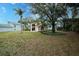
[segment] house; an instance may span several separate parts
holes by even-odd
[[[41,22],[37,22],[33,21],[35,22],[28,22],[28,25],[27,26],[31,32],[35,32],[42,31],[42,23]],[[44,30],[52,30],[52,25],[50,23],[48,24],[45,26],[44,25]],[[56,22],[55,24],[55,28],[56,32],[58,27],[62,27],[61,23],[60,22]]]
[[[33,22],[28,24],[30,25],[30,31],[35,32],[41,31],[41,23]]]
[[[21,31],[21,24],[14,24],[16,25],[9,23],[11,24],[0,24],[0,32],[8,32],[17,31]]]

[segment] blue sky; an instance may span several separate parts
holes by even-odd
[[[0,3],[0,24],[4,24],[8,23],[8,21],[12,22],[17,23],[19,19],[19,18],[18,14],[17,16],[15,10],[13,9],[18,8],[20,8],[24,10],[26,12],[22,15],[25,17],[29,17],[33,16],[31,17],[36,18],[37,17],[38,19],[38,15],[36,15],[36,16],[32,14],[30,8],[32,7],[28,4],[22,3]],[[72,12],[70,11],[68,12],[67,12],[69,17],[71,18],[72,14]]]
[[[71,18],[72,18],[72,13],[71,8],[68,8],[67,11],[68,17]]]
[[[22,8],[25,12],[23,16],[26,17],[28,17],[32,15],[30,10],[31,6],[30,8],[29,4],[19,3],[15,4],[17,3],[0,3],[0,24],[4,24],[8,22],[8,21],[15,22],[17,23],[19,19],[19,16],[15,14],[17,13],[13,10],[16,8]]]

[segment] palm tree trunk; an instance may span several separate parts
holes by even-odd
[[[22,23],[21,21],[21,34],[23,30],[23,28]],[[21,14],[20,19],[22,21],[22,16]]]

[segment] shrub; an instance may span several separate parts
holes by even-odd
[[[66,24],[65,27],[65,31],[71,31],[72,25],[70,24]]]
[[[73,27],[73,31],[78,32],[79,32],[79,24],[74,24]]]
[[[58,27],[57,30],[62,31],[63,29],[63,27]]]
[[[31,30],[27,28],[25,29],[23,30],[25,31],[29,31]]]

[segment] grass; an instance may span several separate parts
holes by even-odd
[[[0,55],[5,56],[3,55],[8,56],[27,56],[25,55],[29,56],[33,56],[31,55],[35,56],[33,55],[44,56],[48,55],[53,56],[57,56],[55,55],[59,56],[63,55],[67,56],[72,55],[70,56],[75,55],[77,55],[75,56],[79,55],[79,45],[78,47],[79,43],[79,35],[75,33],[70,32],[72,33],[65,33],[62,35],[61,35],[58,33],[57,32],[54,36],[54,34],[48,35],[44,33],[45,34],[43,34],[39,32],[22,32],[24,33],[16,32],[5,32],[3,33],[4,32],[0,33]],[[67,35],[64,35],[65,34]]]

